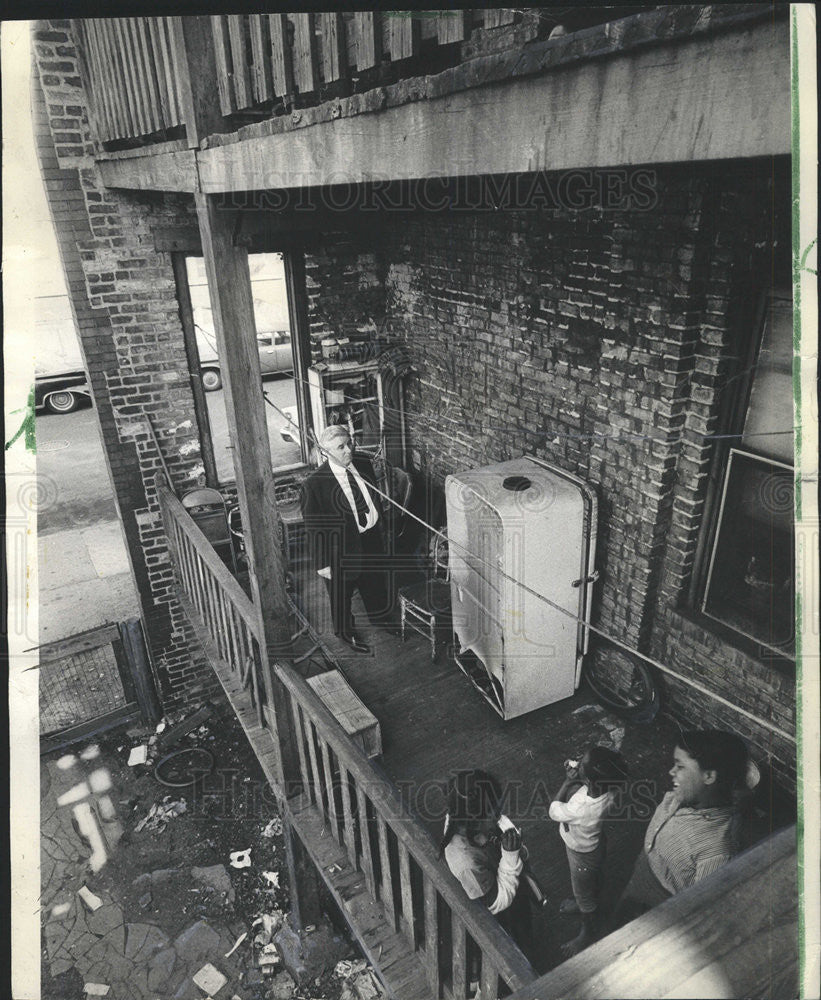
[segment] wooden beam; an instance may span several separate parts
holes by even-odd
[[[225,124],[220,108],[213,96],[219,91],[219,80],[213,34],[209,17],[205,16],[190,17],[172,17],[168,19],[171,32],[172,52],[179,89],[179,98],[189,146],[197,148],[204,137],[224,130]]]
[[[234,245],[235,213],[223,210],[217,200],[197,193],[195,199],[202,241],[210,299],[222,370],[229,437],[233,446],[233,458],[248,561],[252,599],[260,620],[258,634],[263,637],[260,652],[269,712],[268,720],[279,752],[279,785],[284,788],[286,778],[300,778],[295,760],[285,697],[270,687],[274,682],[270,665],[272,656],[288,659],[290,652],[290,609],[286,593],[284,555],[277,541],[280,537],[279,517],[274,499],[274,486],[264,400],[260,389],[261,375],[247,249]]]
[[[796,879],[796,828],[791,826],[748,850],[701,883],[667,901],[511,996],[510,1000],[535,1000],[547,997],[572,997],[578,1000],[598,1000],[609,997],[634,998],[659,997],[738,997],[789,998],[798,994],[798,905]]]
[[[325,84],[348,78],[347,53],[344,22],[341,13],[321,13],[317,15],[320,30],[321,44],[322,73]]]
[[[356,67],[360,71],[378,66],[382,60],[382,47],[381,14],[377,12],[354,12]]]
[[[440,45],[450,44],[462,41],[467,37],[470,12],[466,11],[453,10],[440,12],[437,19],[437,40]]]
[[[316,49],[316,40],[314,30],[314,13],[294,13],[289,16],[293,27],[293,63],[294,81],[298,92],[302,95],[312,93],[318,89],[318,79]]]
[[[198,158],[202,188],[209,192],[291,188],[326,185],[344,175],[352,185],[378,178],[405,179],[581,169],[615,166],[768,156],[790,154],[789,26],[787,20],[754,24],[732,33],[692,39],[664,49],[664,59],[650,47],[606,60],[570,64],[557,72],[508,80],[483,89],[481,103],[472,88],[371,113],[359,114],[306,128],[256,137],[202,151]],[[505,135],[506,142],[489,142],[488,136]],[[460,68],[467,74],[474,72],[469,65]]]
[[[148,155],[120,158],[110,154],[97,162],[103,184],[107,187],[140,190],[191,192],[196,191],[198,183],[196,162],[193,150],[179,150],[151,153],[151,147],[147,147]]]
[[[290,37],[289,21],[286,14],[267,15],[270,35],[274,91],[276,96],[285,98],[286,102],[290,102],[293,96],[295,87],[293,65],[293,58]]]

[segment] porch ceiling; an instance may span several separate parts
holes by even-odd
[[[696,34],[626,51],[611,48],[604,58],[570,61],[525,75],[512,66],[507,77],[488,84],[471,64],[459,69],[477,78],[461,82],[461,89],[440,78],[419,78],[415,92],[405,83],[394,107],[383,90],[341,101],[335,118],[326,106],[297,113],[293,122],[276,120],[249,127],[230,137],[216,137],[209,148],[193,151],[182,165],[165,152],[162,167],[152,163],[156,156],[107,158],[98,161],[107,186],[155,190],[201,190],[209,194],[423,178],[578,169],[780,155],[790,153],[789,26],[787,18],[728,24],[721,33]],[[525,63],[533,58],[533,52],[521,54]]]

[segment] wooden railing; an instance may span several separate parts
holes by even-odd
[[[413,67],[403,70],[400,65],[430,51],[464,41],[476,27],[494,28],[512,24],[518,18],[515,10],[498,9],[477,11],[293,13],[265,15],[220,15],[211,17],[218,70],[220,104],[223,116],[252,111],[277,101],[289,107],[322,99],[322,93],[348,94],[357,82],[357,74],[368,73],[384,63],[399,64],[398,76],[413,75]],[[453,51],[450,62],[459,62],[459,51]]]
[[[478,975],[482,998],[497,998],[500,978],[513,990],[534,981],[536,974],[523,954],[484,907],[467,901],[459,882],[446,870],[426,830],[403,803],[394,785],[384,778],[350,739],[307,683],[293,669],[278,663],[274,669],[289,696],[303,785],[323,817],[329,833],[345,851],[351,866],[363,873],[371,896],[380,902],[390,924],[405,937],[413,950],[422,952],[433,998],[444,994],[462,1000],[474,975]]]
[[[168,138],[168,132],[183,124],[174,18],[157,17],[76,19],[73,24],[92,103],[98,140],[103,143],[154,136],[158,139]]]
[[[161,474],[157,475],[157,491],[166,539],[181,592],[179,596],[187,613],[195,615],[206,632],[216,654],[240,680],[243,689],[249,692],[260,726],[266,725],[264,706],[270,702],[270,691],[266,686],[260,651],[262,631],[257,609],[167,484]]]
[[[512,989],[524,987],[537,976],[517,946],[484,907],[468,900],[458,882],[441,862],[429,834],[402,801],[397,789],[364,755],[301,676],[288,664],[278,663],[272,669],[288,701],[302,784],[301,800],[307,798],[323,819],[325,829],[344,851],[352,868],[362,873],[371,898],[380,904],[389,925],[404,938],[410,951],[422,953],[433,997],[466,998],[473,974],[478,970],[484,999],[497,998],[500,978]],[[259,726],[267,725],[263,708],[274,689],[271,676],[264,676],[259,652],[262,630],[257,610],[159,473],[156,486],[161,514],[182,605],[198,632],[207,636],[207,651],[244,682],[257,708]]]

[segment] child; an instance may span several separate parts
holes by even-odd
[[[560,913],[580,913],[582,921],[579,935],[562,946],[563,955],[568,959],[593,942],[595,938],[605,847],[602,824],[615,799],[617,785],[623,785],[627,777],[627,768],[621,755],[604,747],[594,746],[586,751],[578,765],[571,761],[566,762],[567,777],[550,806],[549,818],[560,823],[560,834],[565,844],[570,870],[573,900],[565,900],[560,907]]]
[[[460,882],[469,898],[481,900],[496,917],[526,954],[531,942],[529,905],[520,883],[523,865],[521,835],[511,823],[497,839],[501,805],[500,789],[495,779],[484,771],[471,770],[458,773],[449,783],[447,797],[447,815],[440,851],[450,870]]]
[[[673,765],[670,771],[673,789],[666,794],[654,813],[646,832],[643,847],[616,910],[614,925],[618,927],[679,892],[694,885],[726,863],[739,850],[740,814],[734,797],[747,785],[752,787],[755,782],[748,779],[749,764],[746,747],[740,738],[719,730],[682,732],[673,753]]]

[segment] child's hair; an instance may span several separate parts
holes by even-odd
[[[498,781],[491,775],[483,770],[473,769],[458,772],[449,780],[447,792],[447,813],[446,824],[439,850],[439,858],[443,856],[445,849],[452,838],[457,826],[466,826],[469,833],[483,822],[498,819],[501,811],[501,791]]]
[[[628,777],[628,768],[623,756],[618,752],[602,746],[594,746],[588,749],[584,766],[584,776],[589,779],[591,783],[601,789],[606,789],[612,785],[620,784],[626,781]]]
[[[734,790],[744,786],[748,760],[748,752],[745,744],[739,737],[721,730],[702,730],[681,732],[676,744],[696,761],[702,770],[715,770],[717,775],[717,783],[720,789],[728,794]]]

